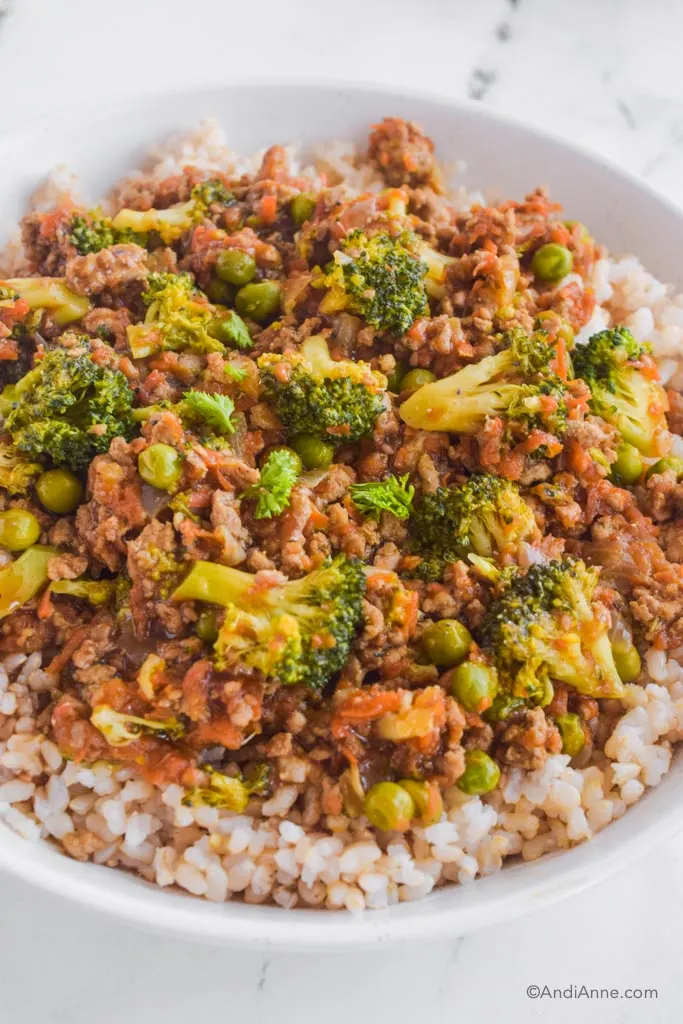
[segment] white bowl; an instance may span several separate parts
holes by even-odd
[[[436,98],[365,86],[252,84],[161,96],[106,110],[78,111],[57,123],[44,121],[23,134],[0,145],[0,238],[11,230],[21,215],[28,195],[54,164],[65,163],[79,174],[86,195],[94,199],[141,160],[150,146],[177,132],[193,128],[203,117],[216,115],[226,129],[230,146],[243,154],[276,142],[311,142],[334,138],[364,138],[369,125],[390,113],[418,121],[435,140],[441,160],[466,160],[465,184],[518,198],[538,184],[548,184],[570,217],[586,222],[596,237],[616,253],[635,252],[655,275],[683,286],[683,264],[679,258],[683,229],[683,214],[636,180],[576,148],[476,107]],[[217,905],[151,886],[127,874],[71,860],[46,843],[30,844],[0,824],[0,867],[55,893],[146,927],[204,941],[255,948],[310,949],[370,946],[401,940],[423,940],[465,933],[528,912],[589,887],[653,848],[680,827],[680,803],[683,796],[683,769],[679,758],[663,782],[589,843],[529,864],[517,864],[463,887],[450,885],[415,903],[401,904],[385,911],[367,911],[363,916],[232,903]]]

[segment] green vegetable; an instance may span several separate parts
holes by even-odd
[[[605,610],[592,602],[599,575],[598,568],[589,568],[579,559],[568,558],[531,566],[526,573],[514,576],[508,587],[488,608],[482,630],[483,645],[491,652],[501,678],[501,688],[514,696],[545,705],[552,697],[552,679],[563,681],[585,695],[601,698],[621,698],[624,691],[613,657],[608,634]]]
[[[408,371],[403,377],[401,381],[401,391],[414,390],[425,385],[436,381],[436,375],[430,370],[423,368],[415,368]]]
[[[287,685],[302,684],[320,692],[332,676],[344,666],[361,617],[366,578],[362,566],[339,555],[334,560],[299,579],[286,582],[266,581],[237,569],[203,561],[195,562],[189,574],[172,596],[175,601],[196,600],[223,606],[226,611],[215,648],[216,662],[221,670],[241,665]]]
[[[415,488],[408,484],[409,474],[399,478],[391,476],[381,481],[356,484],[352,484],[349,489],[352,501],[361,513],[370,518],[379,521],[382,512],[387,511],[399,519],[407,519],[411,512]]]
[[[268,280],[260,282],[247,284],[238,291],[235,300],[236,308],[241,315],[255,321],[262,323],[276,314],[279,310],[281,289],[279,284],[274,281]]]
[[[217,618],[215,609],[211,608],[206,608],[200,613],[197,619],[195,627],[195,631],[198,636],[207,643],[214,644],[218,636]]]
[[[639,450],[631,444],[623,443],[617,448],[617,457],[611,466],[611,477],[614,482],[620,485],[631,485],[636,483],[641,477],[644,465]],[[683,471],[683,462],[680,467]]]
[[[78,579],[74,580],[60,580],[49,585],[51,594],[64,595],[84,599],[94,606],[98,606],[110,603],[115,598],[117,583],[113,580],[99,580]]]
[[[364,812],[370,823],[375,827],[385,831],[404,831],[409,828],[415,812],[415,803],[406,788],[393,782],[386,781],[375,784],[367,793],[364,804]]]
[[[0,620],[33,599],[48,582],[47,562],[57,554],[56,549],[36,544],[24,551],[16,560],[0,569]]]
[[[574,374],[584,379],[590,388],[592,396],[590,403],[591,411],[616,427],[625,442],[634,446],[645,456],[653,457],[661,454],[668,431],[665,414],[667,407],[666,395],[656,375],[656,369],[647,346],[639,344],[626,328],[618,327],[593,334],[586,345],[578,346],[573,354]],[[642,373],[645,364],[649,373]]]
[[[400,415],[408,425],[417,429],[472,434],[477,433],[491,416],[505,416],[508,421],[526,425],[528,431],[539,428],[560,436],[565,432],[567,415],[564,383],[548,368],[555,352],[543,331],[527,335],[517,327],[505,335],[506,348],[494,355],[487,356],[447,377],[419,387],[401,406]]]
[[[305,193],[301,193],[292,199],[290,206],[290,211],[293,219],[296,225],[301,226],[303,223],[311,218],[315,210],[316,202],[314,197]]]
[[[176,740],[184,735],[185,727],[176,717],[170,717],[165,720],[148,719],[115,711],[109,705],[99,704],[94,708],[90,717],[90,721],[102,734],[110,746],[115,747],[128,745],[146,735],[156,735],[163,739]]]
[[[256,503],[254,517],[258,519],[269,518],[280,515],[290,504],[290,496],[302,467],[302,461],[296,452],[287,448],[279,448],[270,452],[261,470],[259,482],[249,487],[240,497],[254,499]]]
[[[661,474],[670,471],[675,472],[677,480],[683,477],[683,460],[674,456],[669,456],[660,459],[647,470],[646,479],[650,479],[651,476]]]
[[[484,795],[495,789],[500,779],[500,767],[484,750],[477,749],[465,752],[466,765],[465,770],[455,784],[465,793],[469,795]]]
[[[412,779],[402,779],[399,784],[409,794],[413,801],[418,822],[421,827],[426,827],[439,821],[443,812],[443,800],[438,785]]]
[[[48,511],[59,514],[67,514],[74,511],[80,503],[83,495],[83,486],[78,477],[70,470],[62,468],[50,470],[41,474],[36,483],[36,493],[41,503]]]
[[[299,456],[305,469],[309,470],[320,469],[327,469],[334,459],[334,446],[311,434],[300,434],[291,438],[291,447]]]
[[[196,289],[189,274],[175,274],[153,273],[147,278],[147,290],[142,294],[142,299],[147,308],[144,323],[131,325],[127,329],[128,343],[134,358],[141,359],[163,350],[182,351],[186,350],[201,354],[217,351],[224,352],[224,345],[212,335],[216,320],[216,310],[207,300],[204,294]]]
[[[236,286],[243,286],[249,283],[254,278],[256,271],[256,262],[253,256],[241,249],[225,249],[219,253],[216,263],[216,274],[223,281]]]
[[[235,366],[227,362],[224,367],[224,371],[227,377],[234,383],[241,383],[247,376],[247,372],[246,368]]]
[[[204,289],[204,293],[212,303],[226,306],[232,303],[234,299],[235,289],[230,285],[214,276],[209,282]]]
[[[398,238],[382,232],[369,239],[362,231],[353,231],[342,241],[332,260],[313,282],[314,286],[328,288],[319,308],[321,313],[326,314],[347,310],[364,318],[371,326],[399,335],[408,331],[416,317],[429,313],[424,281],[428,268],[411,249],[415,239],[408,231]]]
[[[432,664],[446,668],[454,666],[461,662],[468,656],[472,643],[471,635],[465,626],[456,619],[443,619],[427,626],[421,637],[422,645],[429,660]]]
[[[612,651],[614,660],[619,676],[624,683],[629,683],[634,681],[640,675],[641,669],[641,659],[638,651],[634,644],[627,640],[616,640],[612,642]]]
[[[34,481],[43,468],[39,463],[30,461],[19,451],[7,443],[0,441],[0,488],[4,489],[13,495],[27,493]]]
[[[513,549],[522,541],[532,536],[537,529],[532,509],[521,497],[515,484],[503,478],[489,475],[472,475],[465,484],[442,488],[431,494],[425,494],[415,507],[411,518],[410,541],[412,550],[424,557],[417,574],[425,578],[439,579],[447,564],[466,557],[471,553],[488,559],[505,548]]]
[[[535,252],[531,262],[531,269],[535,276],[541,280],[549,282],[556,282],[571,272],[573,264],[573,256],[569,249],[562,245],[554,243],[546,243]]]
[[[401,389],[403,379],[408,371],[408,365],[405,361],[397,360],[392,371],[387,378],[387,389],[394,394],[398,394]]]
[[[147,235],[129,230],[117,230],[113,228],[111,219],[102,215],[100,210],[93,210],[88,213],[87,217],[77,214],[72,218],[70,226],[71,232],[69,239],[80,255],[95,253],[119,243],[133,243],[145,247],[147,240]]]
[[[583,748],[585,744],[585,736],[581,721],[578,715],[571,713],[567,713],[556,717],[555,722],[562,738],[562,752],[569,755],[571,757],[575,757]]]
[[[230,348],[247,351],[253,347],[253,342],[247,326],[238,314],[233,311],[229,310],[216,317],[211,326],[211,334],[220,342]]]
[[[183,799],[184,804],[190,806],[209,806],[223,808],[240,814],[246,808],[251,793],[262,793],[267,786],[269,773],[268,766],[264,764],[259,766],[254,778],[250,780],[228,776],[208,765],[202,769],[209,777],[209,787],[191,787]]]
[[[138,472],[144,481],[157,489],[171,491],[175,489],[182,474],[182,458],[174,448],[166,444],[157,443],[151,445],[138,455]]]
[[[458,666],[453,675],[451,684],[452,694],[466,709],[477,713],[481,713],[491,706],[497,692],[497,678],[495,669],[484,664],[468,661]]]
[[[27,302],[32,310],[47,310],[55,322],[61,326],[83,318],[90,308],[89,298],[75,294],[69,289],[63,278],[28,278],[6,279],[2,283],[17,296]]]
[[[14,445],[36,461],[48,459],[58,465],[67,465],[74,470],[84,468],[97,453],[107,452],[114,437],[133,438],[134,426],[131,410],[133,394],[124,375],[117,370],[97,365],[86,355],[70,355],[66,349],[58,348],[47,352],[34,368],[2,394],[12,404],[5,416],[5,429],[11,434]]]
[[[333,444],[351,443],[372,432],[376,420],[384,408],[383,392],[386,386],[386,378],[370,369],[366,363],[345,360],[335,361],[330,356],[326,340],[321,336],[310,336],[297,352],[267,353],[258,359],[263,397],[273,405],[288,435],[311,434]]]
[[[209,215],[213,205],[226,206],[233,198],[219,179],[210,179],[194,187],[189,201],[160,210],[151,209],[146,211],[121,209],[112,220],[112,228],[116,231],[129,231],[140,233],[156,232],[165,244],[169,245]]]
[[[0,545],[11,552],[22,551],[34,545],[40,537],[40,525],[34,514],[19,508],[12,508],[0,513]]]
[[[233,400],[229,396],[218,393],[210,394],[202,391],[190,390],[185,393],[181,404],[186,415],[198,418],[222,435],[234,434],[235,428],[232,418],[235,409]]]

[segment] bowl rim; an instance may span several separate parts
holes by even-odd
[[[360,916],[309,909],[285,913],[279,908],[236,904],[215,904],[177,892],[167,893],[130,875],[121,886],[107,886],[107,873],[93,865],[81,865],[55,850],[37,865],[33,856],[21,856],[27,841],[16,836],[0,842],[0,867],[33,885],[145,929],[195,941],[262,950],[304,950],[374,948],[391,943],[426,941],[464,934],[523,915],[588,888],[624,868],[683,828],[668,792],[656,786],[621,818],[586,843],[530,863],[511,865],[501,872],[462,887],[453,885],[438,889],[424,899]],[[492,129],[502,126],[564,150],[620,179],[676,218],[683,228],[683,208],[613,161],[555,133],[473,102],[426,89],[397,87],[382,83],[328,79],[272,79],[257,77],[206,83],[188,88],[166,89],[118,98],[106,106],[106,117],[190,96],[208,109],[217,95],[278,90],[295,93],[304,90],[330,94],[342,90],[360,100],[384,100],[394,110],[405,100],[422,102],[447,112],[475,117]],[[102,115],[101,104],[83,98],[58,115],[47,111],[29,126],[9,132],[0,143],[0,161],[33,140],[44,127]],[[519,876],[511,890],[501,879],[513,872]]]

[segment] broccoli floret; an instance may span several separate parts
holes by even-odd
[[[513,547],[533,535],[537,528],[532,509],[521,497],[515,485],[506,479],[489,475],[474,475],[463,485],[439,488],[436,492],[424,495],[414,510],[410,526],[411,548],[423,556],[423,562],[416,573],[429,579],[439,579],[447,563],[473,555],[488,558],[506,548]]]
[[[344,310],[360,315],[372,326],[397,335],[406,332],[418,316],[428,311],[427,298],[424,283],[428,268],[411,250],[412,237],[408,231],[396,238],[384,232],[369,238],[360,231],[354,231],[344,239],[324,273],[314,284],[329,289],[320,306],[320,312],[328,313]]]
[[[264,398],[272,403],[288,436],[303,433],[310,433],[334,444],[356,441],[372,431],[376,420],[384,408],[383,393],[387,385],[386,377],[371,370],[367,364],[347,360],[335,361],[331,359],[325,338],[313,335],[305,341],[300,351],[281,354],[268,353],[261,356],[258,361]]]
[[[654,457],[664,452],[662,443],[668,435],[665,413],[668,407],[666,395],[659,382],[659,376],[648,346],[638,343],[627,328],[617,327],[593,334],[587,344],[577,346],[572,354],[575,374],[584,379],[591,389],[590,410],[618,429],[625,442],[632,444],[648,457]]]
[[[261,794],[268,788],[270,770],[266,764],[255,765],[250,777],[240,778],[225,775],[209,765],[203,767],[203,771],[208,775],[208,787],[192,786],[183,797],[183,803],[187,806],[209,806],[222,808],[241,813],[247,805],[250,795],[254,793]]]
[[[50,594],[63,595],[82,599],[87,601],[94,606],[98,606],[112,602],[115,598],[117,583],[113,580],[94,580],[82,578],[73,580],[65,579],[50,584]]]
[[[0,441],[0,488],[4,489],[13,495],[26,494],[37,476],[42,472],[43,468],[39,463],[29,461],[23,454],[7,443]]]
[[[112,220],[112,228],[116,231],[130,231],[138,233],[156,232],[167,246],[175,241],[191,228],[209,216],[212,207],[217,205],[226,206],[232,201],[232,196],[219,179],[211,179],[193,187],[190,200],[161,210],[153,209],[142,211],[127,209],[120,210]]]
[[[289,506],[291,494],[301,468],[301,461],[295,453],[287,449],[274,449],[268,456],[261,470],[259,481],[248,488],[240,497],[255,499],[254,518],[270,518],[279,515]]]
[[[175,740],[181,738],[185,731],[185,727],[177,718],[171,717],[165,720],[148,719],[115,711],[110,705],[100,704],[95,707],[90,717],[90,721],[102,734],[110,746],[115,747],[128,745],[146,735],[154,735],[162,739]]]
[[[411,514],[415,488],[408,484],[409,474],[399,478],[391,476],[381,481],[356,484],[352,484],[349,489],[352,501],[358,510],[368,518],[379,520],[383,511],[389,512],[399,519],[407,519]]]
[[[542,427],[561,434],[565,428],[567,415],[562,381],[549,368],[554,352],[543,331],[527,335],[519,328],[505,335],[506,346],[503,350],[465,367],[454,374],[418,388],[401,406],[400,415],[408,425],[418,429],[469,434],[477,433],[489,416],[505,415],[512,420],[525,422],[529,428]]]
[[[189,274],[154,274],[147,279],[147,288],[142,297],[147,309],[144,323],[127,327],[128,342],[134,358],[144,358],[160,350],[188,350],[199,353],[224,352],[224,345],[210,334],[216,313],[215,309],[201,292],[196,289]]]
[[[198,600],[211,602],[225,607],[225,615],[215,646],[216,663],[221,670],[240,665],[287,685],[301,684],[319,692],[345,663],[361,617],[366,578],[361,564],[340,556],[300,579],[284,582],[269,580],[226,566],[198,561],[173,595],[173,600]]]
[[[494,658],[505,693],[545,705],[553,698],[552,679],[565,682],[584,695],[601,698],[619,698],[625,692],[614,662],[608,634],[609,617],[605,609],[592,601],[600,570],[588,567],[578,559],[566,558],[533,566],[525,573],[516,575],[506,590],[488,608],[482,629],[482,642]]]
[[[48,310],[56,324],[61,326],[80,319],[87,313],[90,307],[87,297],[77,295],[68,288],[62,278],[39,277],[41,278],[15,278],[2,281],[0,285],[9,290],[13,297],[18,297],[24,300],[32,310]]]
[[[85,255],[98,252],[113,245],[123,243],[134,243],[144,247],[147,241],[147,236],[128,229],[120,230],[114,229],[111,219],[102,215],[99,210],[93,210],[85,217],[79,214],[74,215],[71,221],[71,228],[70,241],[80,255]]]
[[[131,408],[133,394],[124,375],[120,371],[97,365],[86,355],[71,355],[64,349],[54,349],[46,354],[35,367],[16,384],[8,386],[3,393],[5,411],[5,428],[11,435],[15,446],[32,458],[41,461],[48,460],[57,465],[65,464],[76,470],[84,468],[96,454],[106,452],[114,437],[132,438],[134,430]]]

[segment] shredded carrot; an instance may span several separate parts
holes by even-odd
[[[309,518],[309,521],[314,528],[320,530],[326,528],[329,522],[329,517],[313,505],[311,511]]]
[[[37,609],[37,615],[40,620],[45,620],[51,617],[54,611],[51,599],[51,592],[49,586],[44,592],[39,602]]]
[[[555,357],[551,363],[551,367],[563,381],[567,381],[569,370],[566,344],[563,338],[559,337],[555,346]]]
[[[274,223],[277,217],[277,200],[275,196],[267,195],[262,198],[260,203],[261,215],[262,220],[267,224],[271,224]]]
[[[70,661],[73,654],[88,635],[88,627],[85,626],[75,629],[60,652],[51,660],[46,669],[49,674],[58,674]]]
[[[336,711],[331,724],[331,731],[334,738],[340,740],[345,737],[352,725],[374,720],[391,711],[399,711],[401,704],[401,695],[396,691],[365,692],[357,691],[348,697]]]

